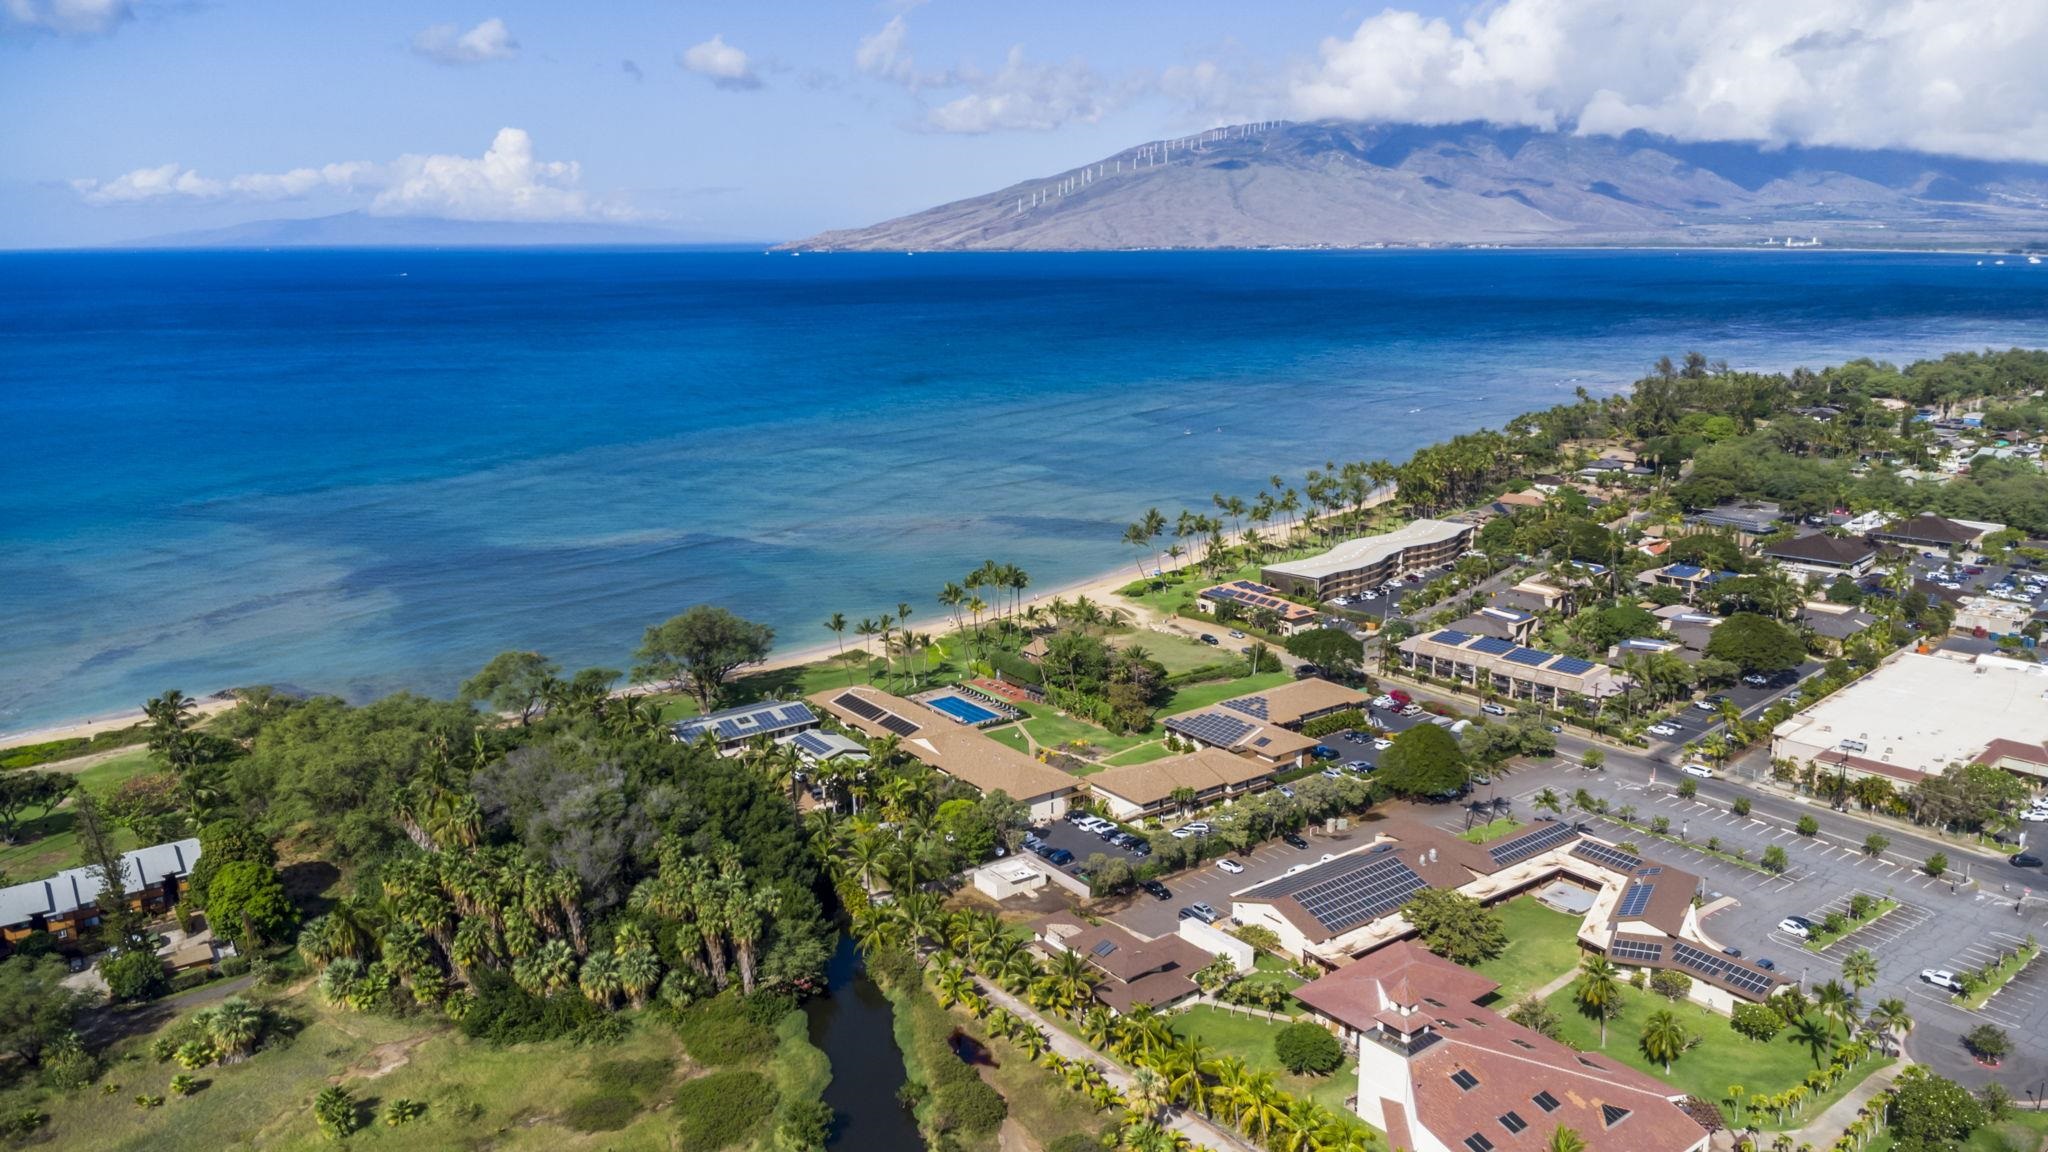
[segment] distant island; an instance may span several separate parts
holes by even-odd
[[[1910,152],[1683,142],[1642,133],[1597,137],[1473,123],[1443,126],[1322,121],[1242,124],[1133,147],[1086,164],[866,227],[829,231],[786,246],[796,250],[1069,250],[1441,246],[1737,246],[1901,248],[2048,246],[2048,166],[1975,160]]]

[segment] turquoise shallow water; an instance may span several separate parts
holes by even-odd
[[[1149,504],[1172,511],[1329,460],[1387,456],[1569,396],[1624,387],[1658,356],[1695,349],[1742,366],[1777,367],[2048,341],[2048,266],[1977,266],[1976,257],[1838,253],[1454,252],[885,256],[629,251],[0,254],[0,423],[0,730],[129,708],[168,686],[196,693],[267,680],[361,698],[403,687],[443,694],[497,649],[539,648],[567,664],[625,665],[642,626],[702,600],[773,622],[788,645],[821,642],[826,614],[873,615],[907,599],[932,621],[936,587],[990,557],[1023,564],[1041,589],[1130,562],[1120,527]]]

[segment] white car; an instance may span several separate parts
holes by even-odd
[[[1378,599],[1379,594],[1374,591],[1367,591],[1362,594],[1362,599],[1366,601],[1372,601]]]
[[[2029,810],[2022,814],[2021,819],[2031,823],[2041,823],[2048,822],[2048,809],[2035,808]]]
[[[1701,778],[1713,778],[1714,774],[1710,768],[1705,765],[1696,763],[1688,763],[1682,767],[1682,773]]]
[[[1235,639],[1242,639],[1246,638],[1245,633],[1239,630],[1231,630],[1229,633],[1230,638]]]
[[[1218,861],[1219,869],[1230,874],[1241,874],[1244,870],[1244,866],[1236,860],[1226,857]]]
[[[1386,751],[1394,745],[1392,740],[1384,737],[1380,737],[1373,740],[1373,746],[1375,750],[1382,751]]]
[[[1482,705],[1482,712],[1488,715],[1497,716],[1506,716],[1507,710],[1502,706],[1495,703],[1486,703]]]
[[[1952,971],[1944,969],[1923,969],[1919,975],[1923,981],[1940,988],[1958,993],[1963,992],[1963,985]]]
[[[1391,697],[1384,694],[1374,698],[1370,701],[1370,705],[1375,708],[1388,709],[1392,707],[1393,702]]]
[[[1678,735],[1679,730],[1671,725],[1660,723],[1649,727],[1647,731],[1655,735],[1666,737]]]
[[[1811,922],[1803,917],[1795,916],[1789,916],[1779,922],[1778,929],[1803,940],[1810,937],[1812,927]]]

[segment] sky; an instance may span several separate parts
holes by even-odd
[[[580,5],[462,0],[0,0],[0,248],[93,245],[259,219],[357,211],[393,216],[632,223],[702,240],[773,241],[875,221],[1086,163],[1140,142],[1245,120],[1338,118],[1435,123],[1482,120],[1577,132],[1651,131],[1683,139],[1896,148],[2048,163],[2048,0],[1398,0],[1393,6],[1208,0],[846,2],[622,0]]]

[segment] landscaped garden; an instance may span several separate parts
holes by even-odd
[[[1602,1047],[1600,1023],[1579,1010],[1575,986],[1568,986],[1548,997],[1547,1004],[1560,1020],[1559,1038],[1597,1060],[1603,1057],[1629,1065],[1696,1097],[1729,1107],[1731,1087],[1743,1088],[1743,1100],[1774,1097],[1799,1088],[1804,1103],[1783,1115],[1767,1111],[1755,1117],[1759,1126],[1771,1130],[1797,1128],[1891,1060],[1874,1054],[1829,1087],[1816,1093],[1806,1082],[1808,1076],[1827,1067],[1831,1048],[1824,1045],[1819,1052],[1802,1041],[1799,1027],[1783,1027],[1770,1041],[1754,1041],[1735,1032],[1728,1018],[1684,998],[1674,1002],[1654,993],[1621,984],[1617,1011],[1608,1018],[1606,1046]],[[1675,1057],[1667,1075],[1662,1062],[1647,1055],[1639,1038],[1653,1013],[1669,1011],[1688,1037],[1697,1036],[1700,1041]],[[1830,1031],[1827,1046],[1839,1042],[1839,1031]]]
[[[1327,1076],[1297,1075],[1286,1071],[1275,1050],[1275,1039],[1286,1024],[1257,1016],[1235,1013],[1220,1007],[1198,1005],[1172,1016],[1172,1028],[1177,1034],[1196,1038],[1213,1047],[1219,1056],[1239,1056],[1252,1070],[1273,1073],[1277,1082],[1286,1092],[1307,1097],[1339,1114],[1349,1113],[1345,1100],[1356,1093],[1358,1085],[1356,1061],[1348,1056],[1335,1072]]]
[[[1576,937],[1580,919],[1548,908],[1531,896],[1524,896],[1495,907],[1508,937],[1506,947],[1498,956],[1475,965],[1475,970],[1501,984],[1494,1007],[1505,1013],[1516,1002],[1559,977],[1572,973],[1579,963],[1580,951]]]

